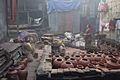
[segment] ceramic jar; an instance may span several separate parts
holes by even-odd
[[[18,66],[14,68],[17,70],[22,70],[26,68],[27,67],[23,64],[20,64],[22,65],[18,65]]]
[[[79,56],[80,55],[83,59],[86,54],[85,52],[80,52]]]
[[[53,67],[56,68],[60,68],[61,64],[65,61],[64,60],[62,57],[60,57],[56,58],[53,62]]]
[[[75,56],[74,54],[74,58],[78,61],[82,58],[80,55],[76,54]]]
[[[108,55],[104,58],[107,60],[110,60],[114,58],[116,58],[112,55]]]
[[[73,66],[72,62],[68,61],[64,61],[61,65],[61,68],[65,69],[66,68],[74,68],[74,64]]]
[[[56,54],[55,56],[54,54],[52,59],[53,61],[57,58],[61,57],[61,56]]]
[[[28,59],[26,58],[20,61],[18,61],[18,64],[24,64],[25,66],[26,67],[27,67]]]
[[[77,65],[77,68],[79,69],[83,69],[86,68],[82,65]]]
[[[13,71],[9,71],[7,74],[7,78],[10,80],[15,80],[17,78],[18,74],[17,75],[18,71],[16,70],[11,70]]]
[[[115,59],[110,59],[112,60],[108,60],[107,63],[107,68],[110,69],[120,69],[120,64],[116,62],[118,61]]]
[[[70,61],[74,66],[76,69],[78,62],[77,64],[77,60],[73,57],[72,57],[69,59],[67,60]]]
[[[96,54],[93,59],[95,61],[101,61],[102,57],[102,55],[100,54]]]
[[[64,58],[66,59],[64,60],[67,60],[71,57],[68,55],[67,54]]]
[[[20,80],[27,80],[28,71],[25,69],[21,70],[18,70],[18,75]]]
[[[84,59],[88,59],[90,61],[94,60],[93,59],[93,55],[91,54],[86,54],[84,58]]]
[[[84,59],[84,58],[80,60],[79,59],[78,65],[83,65],[81,66],[87,67],[90,63],[89,59]]]

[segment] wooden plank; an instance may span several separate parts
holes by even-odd
[[[117,70],[109,70],[109,72],[120,72],[120,69],[115,69]]]
[[[76,71],[80,73],[84,73],[85,72],[81,69],[76,69]]]
[[[70,71],[73,72],[77,72],[77,68],[70,68]]]
[[[52,69],[51,74],[53,74],[57,73],[58,70],[56,69]]]
[[[58,69],[57,73],[58,72],[59,73],[63,73],[65,71],[62,69]]]
[[[65,68],[67,69],[63,69],[63,72],[70,72],[70,68]]]

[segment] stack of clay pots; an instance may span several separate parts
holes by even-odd
[[[28,72],[26,69],[28,61],[27,58],[23,57],[24,58],[20,58],[22,59],[16,63],[18,64],[16,64],[10,68],[9,69],[9,73],[8,71],[7,78],[10,80],[17,80],[18,77],[19,79],[20,80],[27,80],[27,76]]]
[[[100,52],[94,53],[89,53],[89,54],[85,52],[75,52],[77,53],[73,52],[75,53],[71,56],[70,55],[63,57],[62,57],[59,55],[54,55],[53,58],[53,68],[74,68],[85,69],[86,67],[93,68],[99,68],[97,67],[101,68],[114,69],[120,69],[120,55],[114,56],[116,55],[108,54],[107,55],[105,54]]]

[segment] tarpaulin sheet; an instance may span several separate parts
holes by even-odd
[[[57,12],[70,11],[76,9],[78,9],[80,6],[80,0],[48,0],[48,13],[53,12]]]

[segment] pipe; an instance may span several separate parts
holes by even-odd
[[[12,0],[12,21],[14,22],[16,19],[16,0]]]

